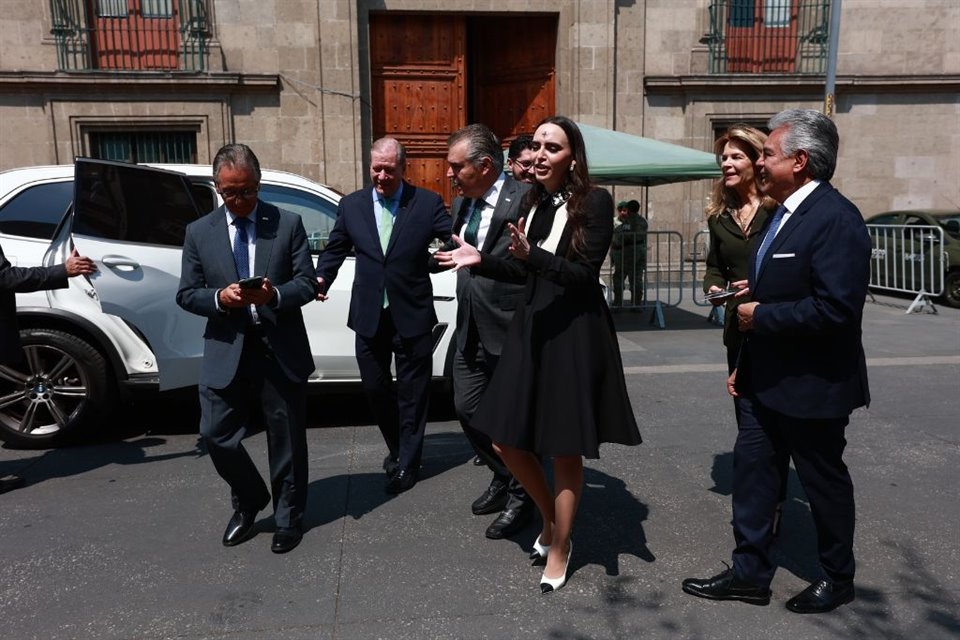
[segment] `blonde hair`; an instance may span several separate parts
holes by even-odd
[[[714,152],[718,165],[721,164],[721,156],[726,145],[731,142],[739,143],[743,150],[755,165],[762,152],[763,145],[767,138],[766,134],[756,128],[742,123],[732,125],[715,143]],[[742,204],[736,191],[725,187],[723,178],[719,178],[714,184],[705,212],[708,217],[718,215],[727,209],[740,207]],[[763,198],[758,185],[759,175],[755,170],[754,180],[757,185],[757,191],[762,197],[762,206],[767,206],[774,201],[767,198]]]

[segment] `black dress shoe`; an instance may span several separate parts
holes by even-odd
[[[256,511],[245,511],[239,510],[234,512],[225,530],[222,541],[223,545],[228,547],[237,545],[249,539],[252,535],[257,513]]]
[[[507,488],[506,484],[497,480],[493,480],[483,494],[474,501],[471,506],[472,513],[475,515],[482,515],[494,513],[502,510],[506,505],[508,497]]]
[[[511,536],[524,528],[530,520],[532,510],[528,508],[519,508],[515,509],[504,509],[489,527],[485,530],[485,536],[490,539],[500,539]]]
[[[852,602],[855,597],[855,593],[853,581],[840,581],[822,580],[812,584],[799,594],[787,601],[786,608],[795,613],[823,613],[831,611],[844,604]]]
[[[688,578],[683,581],[682,588],[684,592],[698,597],[715,600],[734,600],[764,606],[769,604],[771,592],[768,587],[761,587],[741,580],[735,577],[733,570],[729,568],[722,573],[709,579]]]
[[[482,458],[478,455],[476,455],[473,460],[473,465],[477,466],[481,466],[485,465],[485,463]]]
[[[274,534],[271,547],[271,552],[279,554],[286,553],[294,549],[302,541],[302,533],[300,529],[296,528],[278,528]]]
[[[391,455],[387,455],[383,461],[383,468],[388,478],[391,478],[396,472],[399,466],[397,459],[392,457]]]
[[[390,494],[398,494],[406,491],[412,488],[417,483],[417,473],[408,469],[398,469],[388,481],[385,486],[385,491]]]

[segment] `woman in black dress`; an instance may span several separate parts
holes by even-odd
[[[575,123],[563,116],[543,120],[534,134],[536,184],[523,204],[530,214],[511,227],[512,257],[503,260],[480,252],[454,236],[459,248],[436,254],[441,266],[475,269],[482,276],[526,284],[522,301],[513,317],[497,368],[472,422],[474,427],[490,435],[499,455],[536,503],[544,525],[530,558],[547,560],[540,584],[544,593],[560,588],[565,583],[572,546],[570,537],[583,485],[583,457],[598,458],[601,441],[636,446],[641,440],[626,389],[616,332],[598,279],[612,236],[612,199],[606,191],[594,187],[590,182],[583,139]],[[554,487],[550,489],[540,461],[541,457],[553,457]]]

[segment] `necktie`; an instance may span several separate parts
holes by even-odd
[[[473,207],[467,222],[463,237],[466,243],[478,248],[478,232],[482,216],[482,210],[485,204],[484,200],[480,199],[476,199]]]
[[[763,258],[766,252],[773,241],[781,223],[783,217],[788,210],[781,204],[777,209],[769,226],[766,234],[757,252],[755,264],[755,279],[758,277]]]
[[[249,267],[248,228],[250,220],[244,217],[236,217],[233,223],[236,231],[233,244],[233,254],[238,276],[241,279],[249,277],[250,273]]]
[[[384,255],[388,246],[394,223],[394,218],[392,210],[393,201],[389,200],[381,200],[382,210],[379,227],[381,247]]]
[[[390,200],[381,200],[382,209],[379,228],[381,246],[384,256],[388,246],[394,223],[394,217],[392,211],[394,202]],[[387,308],[389,304],[387,296],[386,287],[384,287],[382,307]]]

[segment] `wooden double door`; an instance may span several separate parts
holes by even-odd
[[[538,121],[555,113],[555,59],[557,28],[557,14],[472,15],[454,14],[385,13],[370,14],[370,42],[372,121],[374,139],[387,135],[397,138],[407,147],[407,180],[440,193],[449,205],[454,193],[446,175],[446,138],[454,131],[469,123],[479,122],[490,126],[505,144],[521,133],[532,133]]]

